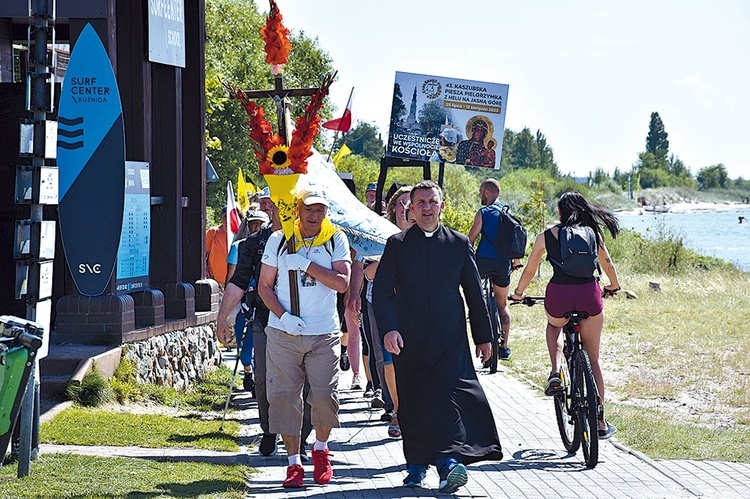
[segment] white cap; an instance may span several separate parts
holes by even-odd
[[[300,200],[307,206],[315,204],[322,204],[327,207],[329,207],[329,202],[323,192],[318,190],[314,188],[305,188],[298,192],[297,197]]]
[[[258,199],[268,198],[272,197],[270,195],[270,191],[269,187],[264,187],[259,193]]]
[[[264,212],[258,209],[252,209],[247,211],[246,221],[251,221],[258,220],[268,224],[269,220],[269,216]]]

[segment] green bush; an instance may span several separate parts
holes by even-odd
[[[132,401],[137,401],[142,399],[142,395],[137,382],[137,366],[136,362],[125,356],[125,350],[121,359],[112,377],[109,382],[114,396],[117,401],[122,404]]]
[[[73,381],[69,382],[66,391],[66,395],[72,400],[84,406],[95,407],[112,400],[112,393],[108,382],[97,368],[96,363],[94,363],[91,370],[85,375],[79,384]]]
[[[662,224],[658,224],[651,238],[647,238],[634,231],[623,229],[617,239],[606,238],[607,247],[615,264],[634,273],[664,275],[682,275],[694,269],[708,270],[731,269],[735,266],[716,258],[701,255],[685,247],[683,236]]]

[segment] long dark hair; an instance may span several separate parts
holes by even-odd
[[[615,239],[620,231],[620,226],[619,221],[615,215],[607,209],[599,205],[590,202],[581,194],[575,191],[568,191],[562,195],[558,203],[558,208],[560,211],[560,217],[562,225],[568,226],[577,225],[585,225],[591,227],[596,234],[598,244],[602,244],[602,232],[599,225],[604,225]]]

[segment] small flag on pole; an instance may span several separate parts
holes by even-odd
[[[232,243],[235,235],[238,232],[240,224],[240,209],[235,199],[235,198],[231,181],[228,181],[227,186],[227,202],[226,204],[227,208],[226,215],[227,243],[227,248],[231,248]]]
[[[340,160],[344,157],[352,153],[352,150],[344,143],[334,155],[331,159],[337,168]]]
[[[344,133],[348,132],[350,130],[353,120],[353,102],[354,88],[352,88],[347,104],[342,117],[324,122],[321,126],[327,129],[338,131]]]
[[[250,196],[249,190],[244,178],[244,176],[241,167],[238,172],[237,201],[242,211],[245,212],[249,209],[250,205],[249,194]]]

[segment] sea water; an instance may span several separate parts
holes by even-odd
[[[617,213],[622,228],[634,230],[648,237],[654,237],[658,232],[661,225],[672,234],[682,237],[686,246],[699,253],[728,261],[745,271],[750,271],[750,205],[736,210],[711,212],[694,212],[655,214],[644,212],[643,214]],[[744,216],[744,223],[739,223],[739,216]]]

